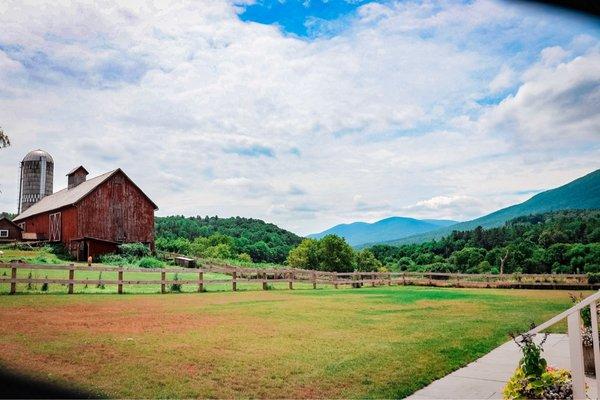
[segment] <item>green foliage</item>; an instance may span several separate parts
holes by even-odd
[[[523,334],[520,341],[514,340],[521,349],[523,355],[515,372],[504,388],[503,393],[505,399],[514,399],[567,398],[572,391],[570,373],[565,370],[554,369],[547,366],[547,362],[541,355],[543,350],[542,346],[545,341],[545,337],[539,345],[532,340],[535,335]]]
[[[179,283],[176,282],[180,280],[179,279],[178,274],[176,273],[173,279],[174,282],[171,284],[170,289],[171,292],[181,292],[182,287],[183,286]]]
[[[382,263],[378,260],[370,250],[366,249],[356,253],[356,267],[358,271],[368,272],[371,271],[377,271],[382,268],[384,268]]]
[[[165,266],[164,262],[153,257],[145,257],[141,259],[140,259],[138,263],[138,266],[142,268],[161,268]]]
[[[346,242],[343,238],[333,235],[328,235],[321,239],[305,239],[288,254],[287,263],[291,268],[310,269],[316,269],[325,271],[350,272],[354,270],[356,265],[356,257],[354,251]]]
[[[48,291],[49,287],[48,283],[46,282],[44,282],[41,287],[41,291]],[[48,279],[48,275],[47,276],[46,274],[45,279]]]
[[[319,270],[326,271],[349,272],[353,271],[355,267],[355,255],[353,249],[346,242],[343,238],[335,235],[328,235],[318,241],[318,249],[317,251],[319,263]]]
[[[301,242],[302,238],[273,224],[269,224],[257,219],[252,219],[237,217],[228,218],[210,217],[195,217],[171,216],[171,217],[156,217],[156,247],[160,250],[185,254],[199,253],[204,254],[212,254],[208,257],[221,258],[234,258],[243,253],[250,255],[254,262],[265,262],[280,263],[284,262],[290,250]],[[208,239],[214,236],[220,238],[227,237],[229,240],[218,243],[226,245],[215,249],[207,249],[207,247],[217,247],[214,243],[209,246],[196,240],[200,238]],[[208,241],[213,243],[215,239]]]
[[[122,244],[118,246],[119,252],[121,254],[126,258],[138,258],[150,256],[151,254],[150,248],[146,245],[142,243],[125,243],[127,244]]]
[[[314,239],[304,239],[298,246],[290,251],[287,259],[287,263],[291,268],[306,269],[316,269],[319,264],[319,259],[318,252],[319,242]]]
[[[237,259],[241,261],[250,263],[254,261],[253,260],[251,256],[249,254],[245,253],[240,253],[237,257]]]
[[[369,249],[379,261],[386,265],[396,265],[398,270],[419,271],[438,271],[442,269],[454,272],[471,273],[491,273],[503,269],[504,273],[585,273],[600,272],[600,244],[598,240],[600,225],[600,210],[580,210],[578,211],[564,211],[519,217],[508,222],[502,227],[487,229],[479,227],[469,231],[456,231],[438,241],[400,246],[376,245]]]
[[[588,273],[587,275],[589,285],[590,284],[596,284],[600,283],[600,273]]]

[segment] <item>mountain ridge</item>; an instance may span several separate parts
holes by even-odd
[[[456,221],[448,220],[438,220],[434,219],[422,220],[406,217],[393,216],[371,223],[360,221],[344,224],[339,224],[321,232],[308,235],[307,237],[318,239],[330,234],[335,234],[345,238],[348,243],[353,246],[357,246],[368,243],[374,240],[394,240],[390,237],[406,236],[429,231],[442,227],[456,224]]]
[[[380,244],[397,245],[423,242],[440,238],[455,231],[464,231],[473,229],[479,226],[490,228],[499,226],[516,217],[553,211],[587,209],[600,209],[600,168],[561,186],[538,193],[526,201],[506,207],[475,219],[436,229],[431,231],[387,241],[369,243],[368,245]]]

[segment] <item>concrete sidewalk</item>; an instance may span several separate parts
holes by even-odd
[[[520,349],[514,342],[510,341],[500,346],[481,358],[420,390],[407,398],[413,400],[436,399],[502,399],[502,389],[515,370],[521,357]],[[568,337],[562,334],[550,334],[544,346],[544,355],[549,365],[561,368],[570,369]],[[586,378],[588,385],[588,398],[597,398],[595,379]],[[538,335],[537,341],[541,340],[542,335]]]

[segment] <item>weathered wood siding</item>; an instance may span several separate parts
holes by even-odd
[[[0,230],[8,230],[8,237],[0,237],[0,242],[5,241],[17,241],[21,240],[21,230],[16,227],[9,221],[5,219],[0,219]]]
[[[50,237],[50,214],[60,213],[60,223],[61,227],[60,232],[60,241],[64,243],[68,246],[71,240],[76,238],[78,234],[77,227],[77,211],[75,207],[70,206],[61,209],[53,210],[53,211],[32,216],[21,221],[18,223],[25,223],[25,232],[33,232],[37,234],[37,240],[48,240]]]
[[[117,173],[97,188],[89,195],[77,204],[79,237],[85,236],[105,240],[119,242],[142,242],[154,246],[154,206],[141,191],[128,179],[121,173]]]

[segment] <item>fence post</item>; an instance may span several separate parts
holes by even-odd
[[[336,272],[333,273],[334,284],[334,288],[337,289],[338,289],[338,275],[337,277],[338,273]]]
[[[203,271],[199,271],[198,276],[199,281],[198,286],[198,292],[203,292],[204,290],[203,273]]]
[[[161,272],[161,292],[163,295],[166,291],[165,282],[166,278],[166,274],[165,272]]]
[[[16,281],[15,281],[17,278],[17,268],[13,265],[11,269],[11,277],[12,281],[11,284],[11,288],[10,292],[11,294],[15,294],[16,292]]]
[[[264,272],[261,274],[262,278],[262,288],[263,290],[267,290],[268,289],[267,282],[267,272]]]
[[[74,278],[74,264],[70,264],[69,267],[69,281],[70,281],[68,285],[68,294],[73,294],[73,288],[74,284],[72,282]]]
[[[232,290],[235,291],[237,290],[237,270],[234,270],[232,273]]]
[[[373,273],[369,276],[371,276],[371,286],[374,287],[375,287],[375,274]]]
[[[392,284],[391,272],[390,274],[389,272],[388,277],[388,286],[391,286]]]
[[[317,283],[316,279],[317,275],[315,271],[313,271],[311,272],[311,276],[313,287],[313,289],[316,289],[317,287]]]
[[[595,301],[590,304],[591,318],[592,331],[593,345],[593,350],[594,356],[596,377],[600,377],[600,341],[598,332],[598,328],[597,305]],[[597,391],[600,395],[600,379],[596,379]]]
[[[123,267],[121,266],[119,266],[118,273],[118,294],[122,294],[123,292]]]
[[[295,272],[291,271],[288,273],[289,281],[289,289],[292,290],[293,288],[294,273]]]
[[[569,315],[567,319],[571,369],[573,393],[573,398],[576,400],[583,400],[586,398],[583,356],[580,312],[576,311]]]

